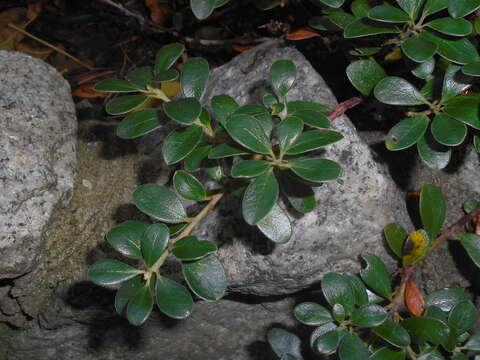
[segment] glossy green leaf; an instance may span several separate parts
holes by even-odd
[[[131,113],[124,118],[118,125],[116,132],[117,136],[123,139],[133,139],[141,136],[151,132],[161,127],[162,125],[159,120],[157,110],[155,109],[143,109],[138,111]]]
[[[111,115],[119,115],[127,113],[133,110],[141,105],[149,98],[145,95],[128,95],[124,96],[118,97],[108,102],[105,108],[106,112]]]
[[[215,8],[216,4],[216,0],[190,0],[190,6],[196,18],[200,19],[198,20],[203,20],[210,16]]]
[[[182,170],[179,170],[174,173],[173,182],[175,189],[179,195],[185,199],[189,200],[200,201],[205,200],[206,196],[206,191],[202,183],[196,178],[192,175]]]
[[[138,187],[133,194],[133,201],[139,210],[166,223],[179,223],[187,220],[187,216],[184,207],[175,193],[166,187],[154,184],[146,184]]]
[[[383,5],[379,5],[371,9],[368,13],[368,17],[371,19],[384,22],[395,23],[402,23],[411,21],[409,15],[402,10],[392,6]]]
[[[382,296],[386,298],[390,298],[392,294],[391,281],[390,275],[386,266],[380,258],[374,254],[364,253],[362,256],[366,263],[368,265],[360,271],[360,276],[367,286],[375,292]]]
[[[264,131],[265,135],[269,138],[271,134],[273,128],[273,124],[272,117],[269,112],[265,107],[258,105],[254,105],[248,104],[250,105],[245,105],[238,108],[235,112],[235,114],[244,114],[249,115],[256,119],[260,124]]]
[[[96,91],[101,92],[124,93],[133,92],[138,92],[138,88],[129,82],[128,81],[114,78],[109,78],[96,83],[95,88]]]
[[[416,62],[424,62],[432,58],[438,49],[438,45],[426,39],[420,35],[414,35],[407,38],[402,44],[402,50],[407,57]]]
[[[387,149],[393,151],[402,150],[411,146],[418,142],[424,136],[429,124],[429,117],[423,115],[407,118],[402,120],[391,129],[388,133],[385,141]]]
[[[473,334],[465,344],[464,347],[468,350],[480,351],[480,333],[475,333],[477,334]]]
[[[342,338],[340,332],[336,330],[332,330],[322,335],[317,338],[314,344],[314,349],[321,354],[326,355],[330,355],[336,352]]]
[[[340,9],[336,9],[336,10],[329,11],[328,15],[327,16],[328,20],[341,29],[343,29],[351,23],[356,20],[355,16],[352,15]]]
[[[289,148],[286,152],[287,155],[296,155],[315,150],[343,139],[343,136],[339,132],[326,130],[310,130],[312,131],[307,131],[301,134],[296,140]]]
[[[435,116],[433,123],[432,121],[431,130],[432,134],[437,141],[442,144],[449,146],[456,146],[460,144],[464,141],[467,134],[467,127],[461,122],[445,114],[440,114]]]
[[[434,318],[422,317],[412,317],[402,321],[401,324],[410,334],[414,338],[421,342],[427,341],[433,344],[437,345],[443,343],[447,338],[449,334],[449,327],[443,322],[439,320]]]
[[[198,260],[204,257],[217,251],[217,246],[213,243],[209,241],[204,240],[200,240],[194,236],[188,236],[180,240],[173,245],[172,250],[173,254],[179,259],[183,261],[187,261]]]
[[[126,311],[127,318],[130,323],[135,326],[139,326],[145,322],[149,316],[152,311],[153,307],[153,299],[150,288],[146,283],[139,290],[136,294],[130,301],[127,306],[127,313]]]
[[[369,360],[402,360],[406,359],[406,355],[404,351],[396,351],[391,349],[387,347],[383,347],[374,352],[370,357]]]
[[[461,18],[473,12],[480,7],[480,0],[448,0],[448,10],[450,15],[454,18]]]
[[[245,191],[242,203],[242,213],[245,220],[248,224],[252,225],[256,224],[268,215],[277,201],[279,192],[279,185],[272,171],[271,171],[259,176],[250,183]]]
[[[405,231],[403,227],[395,223],[389,223],[384,229],[384,233],[386,241],[393,253],[400,258],[402,257],[402,253],[405,241],[408,235],[406,231]]]
[[[88,272],[88,279],[96,284],[104,286],[107,285],[113,285],[130,279],[139,274],[141,271],[130,266],[122,262],[115,260],[103,260],[98,262],[91,266]]]
[[[271,144],[259,122],[253,116],[245,114],[236,114],[230,117],[226,125],[226,129],[231,137],[238,143],[250,150],[258,153],[267,154],[271,152]]]
[[[369,59],[367,60],[358,60],[352,63],[347,67],[346,72],[347,76],[354,87],[364,95],[369,95],[378,83],[381,80],[387,76],[385,72],[381,66],[373,60]]]
[[[425,38],[438,45],[437,53],[448,60],[456,63],[463,64],[474,62],[478,59],[478,53],[475,47],[467,38],[463,38],[458,40],[450,40],[439,37],[435,35],[428,31],[422,31],[421,35]]]
[[[284,210],[277,204],[275,204],[269,213],[261,220],[257,224],[257,226],[262,233],[268,238],[272,241],[279,244],[283,244],[287,242],[291,238],[292,232],[292,227],[289,218]]]
[[[416,67],[411,71],[413,75],[421,79],[426,79],[430,78],[433,71],[435,67],[435,61],[433,57],[428,60],[419,64],[416,64]]]
[[[142,236],[141,241],[142,250],[143,256],[145,263],[148,267],[152,267],[155,263],[161,256],[166,249],[168,244],[169,238],[169,230],[167,226],[163,224],[152,224],[145,230]]]
[[[396,27],[387,27],[382,24],[378,24],[373,25],[365,19],[358,19],[345,27],[344,32],[344,38],[354,38],[375,35],[391,33],[400,33],[399,29]]]
[[[205,145],[199,144],[184,160],[184,166],[185,170],[190,172],[194,172],[198,171],[201,167],[202,163],[208,156],[212,149],[212,145]]]
[[[447,321],[447,313],[443,312],[439,307],[435,306],[429,306],[425,308],[425,311],[424,316],[432,318],[435,318],[442,321],[446,323]]]
[[[135,86],[139,89],[146,89],[147,85],[152,81],[153,77],[152,68],[148,66],[144,66],[146,67],[141,67],[134,70],[130,72],[126,75],[126,79]]]
[[[384,103],[392,105],[421,105],[427,103],[427,101],[421,93],[409,82],[402,78],[396,77],[385,77],[376,86],[374,90],[374,94],[377,99],[378,100]]]
[[[451,311],[454,306],[460,302],[466,299],[463,288],[457,287],[451,287],[449,288],[443,288],[435,291],[429,294],[425,298],[425,307],[431,306],[435,306],[439,307],[442,311],[447,312]]]
[[[472,233],[462,233],[460,237],[460,240],[462,245],[470,257],[477,267],[480,267],[480,236]]]
[[[154,83],[159,82],[161,83],[166,82],[170,82],[174,81],[178,79],[180,75],[177,69],[169,69],[160,72],[156,75]]]
[[[220,95],[218,96],[214,96],[211,103],[213,112],[218,122],[220,122],[225,128],[227,120],[239,107],[238,103],[231,97],[227,95]]]
[[[216,301],[224,296],[227,284],[226,276],[223,267],[217,257],[213,255],[209,255],[199,260],[191,262],[182,262],[182,270],[186,281],[191,290],[198,296],[203,299],[209,301]]]
[[[447,8],[448,2],[448,0],[427,0],[427,1],[423,9],[423,13],[425,16],[430,15],[443,10]]]
[[[264,173],[271,167],[270,163],[264,160],[245,160],[234,164],[231,170],[231,176],[234,178],[249,178],[256,177]]]
[[[344,307],[340,304],[335,304],[332,309],[332,314],[334,319],[339,323],[344,321],[346,317],[346,312]]]
[[[209,160],[210,159],[219,159],[224,158],[241,155],[248,155],[249,153],[244,150],[238,149],[234,147],[224,143],[219,145],[211,150],[208,155]]]
[[[354,303],[361,306],[369,304],[369,299],[366,287],[359,277],[353,274],[349,273],[345,273],[343,274],[345,278],[349,283],[354,295]]]
[[[425,136],[417,142],[417,150],[422,162],[426,164],[429,168],[439,170],[445,168],[449,164],[451,157],[451,148],[446,151],[439,151],[432,149],[429,145]]]
[[[315,128],[319,128],[321,129],[330,127],[330,122],[327,117],[326,115],[317,111],[309,110],[302,110],[294,113],[294,116],[301,119],[304,123],[304,124]]]
[[[369,356],[369,352],[367,348],[361,339],[356,334],[348,333],[343,337],[338,350],[338,353],[340,360],[368,360]]]
[[[281,188],[283,193],[287,198],[289,202],[293,207],[297,211],[301,213],[307,213],[315,209],[316,205],[315,194],[310,186],[303,183],[294,175],[289,172],[284,172],[280,177],[281,184]]]
[[[166,115],[171,119],[185,125],[189,125],[193,123],[200,115],[202,111],[201,103],[195,98],[186,98],[175,101],[163,103],[163,108]]]
[[[475,324],[478,318],[478,312],[474,304],[470,300],[465,300],[455,305],[452,309],[449,315],[447,325],[457,333],[455,334],[461,334],[470,330]]]
[[[443,356],[439,351],[432,347],[429,347],[427,352],[422,352],[420,357],[417,358],[417,360],[445,360],[445,358]]]
[[[355,0],[351,3],[350,7],[351,11],[355,17],[360,18],[367,17],[369,9],[370,9],[370,5],[368,0]]]
[[[342,6],[345,0],[316,0],[324,4],[333,8],[338,8]]]
[[[176,224],[170,225],[167,227],[169,228],[169,232],[170,236],[173,236],[181,232],[187,225],[187,223],[180,223]]]
[[[157,77],[162,71],[168,70],[182,54],[185,48],[183,44],[179,43],[172,43],[162,47],[157,53],[155,63],[154,72]]]
[[[126,221],[112,228],[106,235],[107,240],[112,247],[123,255],[131,258],[140,259],[142,258],[140,242],[143,232],[149,227],[149,223],[137,221]]]
[[[204,170],[209,177],[214,181],[218,183],[220,183],[223,176],[224,176],[222,166],[218,164],[218,161],[213,161],[212,163],[208,163],[204,169]]]
[[[401,8],[409,15],[411,19],[415,19],[424,1],[425,0],[396,0],[396,1]]]
[[[297,358],[302,359],[301,352],[301,341],[299,337],[292,333],[280,328],[270,328],[267,333],[267,340],[275,354],[280,358],[285,354],[290,354],[297,357]]]
[[[444,101],[449,100],[454,97],[462,93],[466,90],[471,87],[472,83],[471,79],[467,78],[460,72],[461,67],[456,65],[449,65],[445,72],[443,81],[442,94],[442,100]]]
[[[279,144],[280,149],[282,153],[285,153],[298,138],[302,133],[304,127],[304,123],[300,118],[293,116],[289,116],[281,121],[277,128],[277,137]]]
[[[319,113],[326,115],[331,112],[331,109],[325,105],[313,102],[305,101],[289,101],[291,102],[287,102],[287,106],[288,114],[297,116],[298,113],[304,111],[311,111]]]
[[[333,161],[327,159],[309,158],[301,158],[297,159],[291,160],[291,169],[295,174],[304,179],[313,182],[323,182],[337,179],[341,174],[342,170],[339,164]]]
[[[466,213],[470,213],[471,212],[480,204],[478,201],[474,200],[470,200],[466,202],[465,201],[463,208],[463,209]]]
[[[193,300],[188,290],[183,286],[165,277],[162,276],[157,279],[156,288],[156,302],[159,309],[168,316],[175,319],[182,319],[187,317],[191,314],[193,307]]]
[[[290,60],[278,60],[272,64],[269,75],[269,82],[272,88],[276,95],[280,98],[284,98],[292,86],[295,80],[297,72],[295,64]]]
[[[446,209],[445,200],[441,191],[436,185],[428,184],[423,186],[421,190],[419,207],[421,220],[424,228],[430,238],[431,239],[435,239],[441,228],[445,220]]]
[[[409,333],[398,323],[390,320],[387,320],[380,325],[374,328],[373,331],[374,333],[389,343],[397,347],[402,348],[409,346],[411,341]]]
[[[433,20],[427,23],[425,26],[429,27],[439,32],[447,35],[456,36],[466,36],[472,33],[473,28],[471,22],[468,21],[462,18],[454,19],[450,17],[445,17],[447,18],[442,18]]]
[[[324,307],[316,303],[312,302],[305,302],[298,305],[294,308],[294,315],[297,320],[305,325],[316,326],[322,325],[331,321],[332,319],[330,311]]]
[[[335,323],[331,322],[329,322],[318,327],[313,331],[310,337],[310,345],[313,349],[314,348],[315,342],[319,337],[328,332],[336,329],[340,330]]]
[[[336,304],[341,304],[349,315],[354,309],[354,294],[349,281],[345,276],[337,273],[328,273],[322,278],[321,283],[322,291],[327,302],[332,306]]]
[[[462,67],[462,72],[467,75],[471,76],[478,77],[480,76],[480,61],[476,61],[468,64]]]
[[[200,142],[203,134],[203,130],[200,126],[192,125],[183,130],[173,130],[164,141],[162,148],[163,157],[167,165],[172,165],[182,160],[192,152]]]
[[[139,292],[146,282],[143,280],[143,276],[136,276],[122,283],[115,296],[115,308],[117,313],[122,315],[127,306],[128,302]]]
[[[471,126],[476,129],[480,129],[480,120],[478,112],[479,112],[480,97],[476,94],[470,94],[463,96],[458,96],[449,100],[445,105],[444,112],[450,116],[466,124]]]
[[[181,76],[181,81],[182,89],[184,96],[188,98],[193,97],[200,101],[205,89],[208,80],[209,74],[209,67],[208,63],[205,59],[201,58],[189,58],[184,64],[183,70]]]
[[[382,306],[372,304],[360,308],[356,308],[353,312],[350,320],[353,325],[363,327],[375,327],[380,325],[386,320],[388,315],[386,311]]]

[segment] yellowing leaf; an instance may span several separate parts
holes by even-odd
[[[385,61],[389,61],[391,62],[400,60],[402,57],[402,52],[400,47],[395,47],[391,52],[386,55],[384,59]]]
[[[426,255],[429,249],[430,241],[427,234],[424,230],[419,230],[411,233],[406,242],[403,251],[403,266],[410,266],[422,260]]]
[[[180,83],[178,82],[165,82],[161,84],[161,89],[168,97],[172,97],[176,95],[181,89]]]

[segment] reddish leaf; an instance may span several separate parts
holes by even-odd
[[[248,50],[252,48],[252,46],[246,45],[247,46],[237,45],[232,45],[232,49],[238,52],[242,52]]]
[[[424,310],[423,306],[424,302],[423,296],[413,280],[409,280],[406,285],[405,294],[405,304],[409,312],[414,316],[422,316]]]
[[[150,10],[150,17],[152,21],[158,24],[163,24],[165,21],[167,17],[172,11],[169,5],[162,2],[158,0],[145,0],[145,4]]]
[[[286,35],[286,39],[295,41],[300,40],[307,39],[315,37],[320,37],[321,35],[314,31],[308,28],[302,28]]]
[[[95,84],[84,84],[79,88],[75,90],[72,94],[75,96],[83,98],[94,98],[105,97],[109,95],[106,93],[101,93],[94,90],[94,88]]]

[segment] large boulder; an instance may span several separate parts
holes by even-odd
[[[0,279],[17,277],[33,270],[43,257],[46,240],[54,212],[71,198],[76,161],[76,121],[75,110],[68,84],[55,69],[44,62],[21,53],[0,51],[0,188],[0,230]]]

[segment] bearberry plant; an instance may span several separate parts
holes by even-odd
[[[310,337],[310,345],[318,353],[326,356],[336,354],[342,360],[393,360],[412,359],[423,360],[452,359],[456,360],[467,359],[480,350],[480,333],[471,332],[478,318],[478,311],[463,288],[455,286],[439,289],[423,297],[414,280],[415,269],[438,246],[455,234],[473,262],[480,267],[480,238],[478,234],[461,231],[464,225],[479,221],[480,205],[474,202],[466,204],[467,215],[440,234],[445,218],[445,202],[440,189],[433,185],[425,185],[421,191],[419,208],[423,227],[409,234],[398,224],[389,224],[385,229],[385,238],[390,249],[401,261],[401,269],[391,275],[383,261],[376,255],[366,253],[361,256],[366,264],[359,277],[353,274],[330,273],[325,275],[321,282],[324,304],[313,302],[301,303],[294,308],[294,315],[299,322],[315,328]],[[275,353],[283,360],[302,360],[300,339],[294,334],[279,328],[269,330],[268,340]],[[397,289],[393,290],[393,278],[398,275],[399,279]]]
[[[183,44],[175,43],[161,48],[157,55],[154,67],[141,67],[127,74],[124,79],[108,79],[96,84],[96,91],[131,94],[114,98],[106,106],[107,113],[114,115],[126,115],[117,128],[118,137],[132,139],[161,128],[167,122],[175,124],[174,129],[162,140],[162,151],[164,163],[176,169],[169,186],[150,184],[141,185],[133,192],[133,201],[138,209],[152,218],[154,223],[127,221],[111,229],[105,237],[110,245],[129,260],[128,264],[117,260],[103,260],[90,267],[89,277],[96,284],[108,286],[121,284],[116,294],[115,305],[119,313],[126,311],[127,318],[133,325],[139,325],[147,319],[155,301],[160,311],[173,318],[184,318],[192,312],[193,301],[190,292],[182,285],[166,277],[160,269],[170,254],[180,262],[184,278],[191,291],[200,298],[210,301],[218,300],[224,295],[227,284],[225,272],[216,255],[217,246],[214,242],[199,239],[191,234],[195,227],[227,193],[243,197],[241,209],[245,223],[256,227],[269,239],[280,244],[288,241],[293,231],[286,211],[278,204],[280,190],[296,211],[309,212],[315,207],[314,187],[325,181],[336,179],[341,174],[341,168],[336,162],[318,157],[316,150],[343,139],[340,133],[330,130],[329,109],[321,104],[303,101],[289,101],[287,95],[296,78],[296,65],[290,60],[279,60],[273,64],[268,75],[269,91],[265,91],[262,99],[263,105],[239,105],[231,96],[219,95],[212,98],[210,111],[202,105],[201,101],[209,76],[209,65],[203,58],[191,58],[184,62],[181,74],[173,66],[185,50]],[[180,78],[181,95],[171,99],[165,94],[164,86]],[[182,200],[195,201],[206,205],[196,214],[189,214]]]

